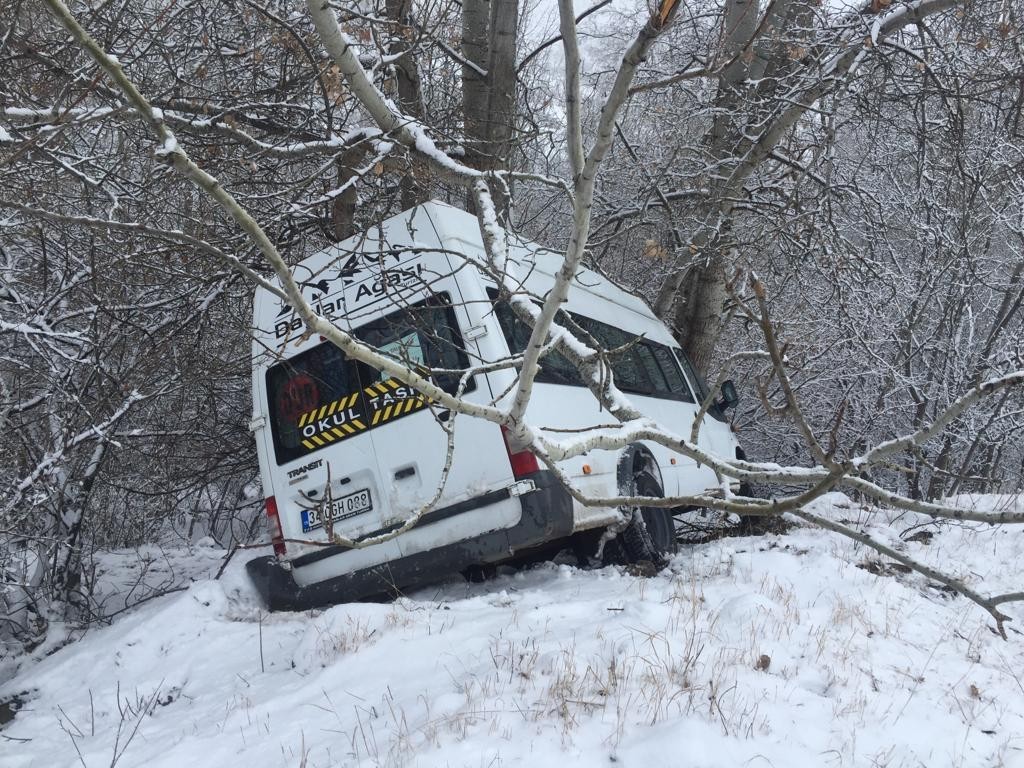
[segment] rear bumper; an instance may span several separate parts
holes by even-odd
[[[516,525],[367,568],[304,586],[297,585],[290,569],[283,567],[275,557],[259,557],[246,564],[248,574],[270,610],[303,610],[345,602],[394,597],[402,590],[427,584],[451,573],[460,571],[472,565],[500,562],[517,553],[570,535],[573,529],[572,498],[550,471],[545,470],[529,476],[536,489],[519,497],[523,515]],[[476,504],[465,502],[453,508],[438,510],[430,515],[433,520],[450,516],[449,512],[460,513],[494,503],[489,493]],[[329,557],[344,558],[345,548],[332,548],[317,554],[317,560]]]

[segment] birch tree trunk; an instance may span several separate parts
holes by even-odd
[[[386,0],[386,12],[393,25],[393,30],[389,49],[391,54],[399,56],[393,65],[399,107],[401,112],[419,121],[423,120],[425,113],[420,77],[411,42],[414,36],[412,0]],[[426,184],[426,166],[415,157],[410,156],[411,172],[401,175],[400,183],[402,209],[408,209],[426,201],[430,197]]]
[[[463,65],[463,97],[467,162],[481,171],[503,171],[509,169],[516,110],[516,60],[519,6],[517,0],[466,0],[463,4],[463,54],[469,65]],[[492,193],[499,215],[504,217],[509,205],[509,190],[501,183],[492,185]]]
[[[740,146],[746,111],[749,107],[745,86],[748,76],[748,56],[742,55],[755,34],[759,13],[758,0],[727,0],[723,17],[722,60],[732,62],[721,72],[715,104],[712,126],[707,138],[710,193],[708,215],[721,199],[734,165],[734,159]],[[662,301],[676,301],[673,325],[676,337],[700,372],[706,373],[709,369],[726,297],[726,267],[730,245],[727,220],[723,229],[692,244],[691,248],[696,258],[683,281],[682,290]]]

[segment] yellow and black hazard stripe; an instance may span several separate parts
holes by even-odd
[[[363,392],[370,397],[378,397],[388,393],[397,389],[404,385],[396,379],[391,378],[384,381],[377,382],[364,388]]]
[[[306,447],[311,450],[345,438],[357,433],[363,431],[367,428],[364,422],[360,419],[354,419],[349,422],[346,422],[319,433],[303,439],[302,444]]]
[[[365,430],[367,426],[361,416],[357,418],[349,418],[345,421],[334,425],[313,435],[306,436],[301,442],[307,449],[312,450],[345,438]],[[355,406],[359,399],[360,392],[356,391],[302,414],[298,422],[299,429],[310,425],[319,420],[332,417],[335,413],[340,412],[344,413]]]
[[[410,391],[416,391],[396,379],[388,379],[364,387],[362,391],[345,395],[331,402],[302,414],[297,425],[299,429],[309,431],[313,424],[321,420],[344,414],[347,420],[333,423],[327,428],[302,438],[301,444],[311,451],[323,447],[423,408],[431,401],[420,393],[400,398],[391,397],[389,403],[380,405],[367,424],[367,417],[361,414],[356,415],[362,408],[350,413],[359,401],[360,393],[374,401],[405,387]]]
[[[358,399],[359,391],[346,395],[330,403],[324,405],[319,408],[315,408],[301,416],[298,423],[300,429],[308,423],[318,419],[333,415],[339,409],[344,410],[353,407]]]
[[[380,406],[373,414],[371,420],[371,428],[405,415],[419,409],[423,408],[430,400],[423,395],[418,393],[411,397],[405,397],[389,404]],[[374,383],[363,390],[366,395],[371,398],[378,398],[403,387],[412,388],[393,377],[383,381]]]
[[[371,422],[371,426],[375,426],[424,407],[427,403],[427,399],[422,395],[418,395],[413,397],[403,399],[386,406],[381,409],[374,412]]]

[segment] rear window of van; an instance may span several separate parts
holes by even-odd
[[[272,438],[278,464],[283,464],[422,410],[430,403],[415,389],[370,366],[347,358],[341,350],[330,342],[324,343],[273,366],[266,372],[266,388]],[[357,338],[406,366],[429,374],[436,385],[449,392],[455,393],[468,360],[454,311],[445,293],[405,308],[366,324],[353,333]],[[470,377],[464,391],[473,391],[476,382]]]

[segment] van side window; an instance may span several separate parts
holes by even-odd
[[[645,372],[648,379],[652,385],[653,391],[660,393],[671,392],[667,382],[666,377],[659,364],[655,356],[654,349],[654,344],[650,342],[644,341],[638,343],[635,348],[636,354]]]
[[[515,355],[524,352],[531,334],[531,328],[517,318],[511,308],[507,303],[497,301],[497,292],[488,288],[488,294],[491,300],[498,321],[511,353]],[[540,369],[536,378],[537,382],[577,386],[583,385],[578,371],[563,355],[555,350],[551,350],[540,359]]]
[[[325,342],[269,368],[266,379],[272,439],[278,464],[283,464],[369,430],[379,428],[423,410],[428,403],[418,391],[368,365],[349,360],[339,348],[329,342]],[[446,369],[431,375],[435,384],[451,394],[456,391],[463,372],[469,365],[454,311],[446,295],[440,295],[373,321],[354,331],[355,336],[406,366],[426,372],[430,369]],[[468,393],[476,387],[472,377],[463,391]]]
[[[621,391],[693,403],[694,399],[679,365],[669,347],[631,334],[608,324],[573,313],[570,318],[605,349],[618,351],[608,357],[616,385]],[[488,292],[500,326],[512,353],[519,354],[526,348],[530,334],[530,328],[516,317],[507,303],[497,301],[497,292],[489,288]],[[536,378],[538,382],[583,386],[579,374],[567,359],[556,351],[551,351],[541,360],[541,370]],[[557,319],[560,324],[566,324],[564,316]]]
[[[617,386],[623,391],[662,396],[674,394],[669,388],[665,377],[653,353],[653,343],[614,327],[598,321],[580,316],[576,318],[577,322],[607,349],[618,351],[610,355],[609,359]]]
[[[676,393],[687,402],[694,402],[694,398],[677,361],[669,347],[659,344],[652,344],[652,351],[666,379],[667,385],[669,390]]]

